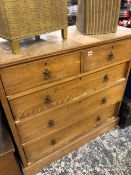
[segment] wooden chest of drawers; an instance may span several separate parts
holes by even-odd
[[[4,109],[21,157],[24,173],[30,175],[36,172],[48,164],[100,135],[116,126],[119,118],[118,115],[129,72],[131,56],[131,30],[120,27],[119,26],[117,34],[112,34],[92,36],[84,36],[77,32],[75,28],[71,27],[69,30],[69,36],[67,41],[62,41],[57,38],[59,32],[50,33],[45,40],[38,41],[38,43],[30,43],[23,45],[23,51],[21,55],[12,55],[9,50],[5,47],[1,47],[0,64],[0,73],[1,77],[0,88],[0,93]]]

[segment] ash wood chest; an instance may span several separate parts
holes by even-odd
[[[2,103],[20,155],[24,173],[28,175],[35,173],[48,164],[86,143],[116,126],[119,119],[118,115],[126,84],[130,68],[131,54],[131,30],[119,26],[117,33],[100,35],[84,36],[79,33],[74,27],[70,27],[68,39],[63,41],[60,36],[59,32],[54,32],[42,37],[41,41],[25,40],[22,44],[22,51],[20,55],[13,55],[6,41],[1,40],[0,45],[0,74],[1,78],[0,85],[0,92]]]

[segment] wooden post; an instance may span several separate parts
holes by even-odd
[[[67,39],[68,28],[63,29],[61,30],[62,36],[63,39]]]
[[[17,40],[12,40],[11,43],[12,50],[14,54],[19,54],[20,52],[20,48],[19,41]]]

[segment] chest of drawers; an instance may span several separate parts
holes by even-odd
[[[60,40],[57,32],[52,33],[42,40],[37,43],[33,43],[23,44],[23,50],[21,55],[12,55],[4,42],[0,46],[1,50],[0,61],[0,74],[1,78],[0,85],[0,93],[4,109],[21,158],[24,173],[30,175],[36,172],[53,161],[61,157],[109,130],[113,128],[117,125],[119,119],[118,115],[130,68],[131,52],[131,30],[119,27],[117,33],[111,34],[92,36],[83,36],[73,27],[69,27],[69,33],[68,40],[64,41]]]

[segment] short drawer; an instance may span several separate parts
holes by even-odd
[[[73,141],[77,138],[81,136],[86,133],[88,133],[97,127],[101,125],[105,122],[112,117],[112,110],[111,112],[108,108],[106,109],[97,111],[96,113],[91,116],[73,124],[74,125],[71,125],[66,128],[59,130],[56,132],[41,138],[37,139],[36,140],[29,143],[23,145],[25,153],[26,153],[27,160],[32,163],[38,160],[47,156],[57,150],[68,144]]]
[[[131,39],[127,39],[125,40],[119,41],[108,44],[106,44],[90,48],[87,50],[83,52],[83,71],[85,72],[93,70],[99,68],[103,66],[106,66],[123,60],[130,59],[131,55]]]
[[[1,75],[4,87],[7,95],[18,93],[25,90],[31,89],[31,88],[46,84],[59,80],[76,75],[80,73],[80,52],[78,52],[73,54],[62,56],[61,56],[54,58],[45,59],[29,63],[11,67],[9,68],[7,68],[1,71]]]
[[[18,123],[17,122],[17,127],[19,134],[20,137],[23,143],[44,135],[50,134],[50,133],[55,131],[59,128],[61,127],[65,127],[70,124],[83,119],[83,118],[91,116],[92,113],[94,113],[94,110],[102,109],[104,112],[104,108],[108,106],[113,105],[120,102],[122,98],[124,89],[124,84],[120,84],[118,87],[118,85],[109,89],[103,91],[99,93],[93,95],[80,101],[70,104],[67,105],[62,108],[56,110],[48,113],[46,114],[40,115],[32,119],[23,121]],[[112,114],[113,112],[115,107],[114,106],[111,108]]]
[[[43,112],[46,112],[60,106],[65,104],[73,100],[74,101],[78,100],[79,97],[84,96],[91,94],[100,89],[117,83],[120,81],[124,81],[126,76],[129,64],[128,62],[122,64],[91,74],[65,83],[43,90],[39,91],[35,93],[24,96],[10,101],[11,108],[15,118],[15,120],[19,120],[37,115]]]

